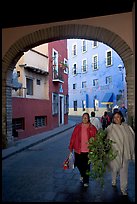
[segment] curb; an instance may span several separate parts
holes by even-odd
[[[42,135],[46,133],[45,132],[41,134],[42,138],[37,138],[36,134],[35,136],[32,136],[28,138],[27,137],[28,141],[23,142],[21,140],[22,143],[19,143],[14,145],[16,146],[12,146],[6,149],[2,150],[2,160],[3,160],[12,156],[29,148],[45,141],[59,134],[60,133],[64,132],[69,129],[73,128],[76,124],[77,123],[72,123],[74,124],[67,124],[66,126],[69,126],[65,128],[65,124],[63,128],[62,126],[62,129],[59,128],[55,130],[55,129],[48,132],[47,132],[46,136],[44,136]],[[34,141],[33,142],[33,137],[36,140]],[[23,143],[24,142],[24,143],[23,145]],[[25,144],[26,143],[25,142],[27,143]]]

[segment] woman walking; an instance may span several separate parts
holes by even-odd
[[[84,113],[82,117],[82,122],[76,125],[76,127],[75,127],[71,137],[69,147],[70,152],[71,154],[74,149],[75,163],[75,167],[76,165],[79,171],[81,176],[80,179],[83,183],[84,188],[85,187],[88,187],[89,183],[89,176],[85,173],[88,171],[90,171],[90,164],[88,164],[88,153],[89,151],[88,146],[88,142],[91,137],[95,137],[97,130],[95,126],[90,123],[90,117],[88,113]]]
[[[117,176],[119,173],[120,177],[120,187],[122,195],[127,195],[128,179],[128,163],[131,159],[135,160],[135,134],[132,128],[128,124],[124,123],[124,118],[121,111],[115,112],[112,119],[112,123],[107,127],[107,138],[110,139],[116,143],[111,144],[113,149],[118,151],[118,154],[116,158],[110,162],[110,167],[112,171],[112,186],[115,187],[116,187]]]

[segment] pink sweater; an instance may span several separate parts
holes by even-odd
[[[82,124],[84,123],[80,123],[75,127],[70,140],[69,149],[72,153],[73,149],[74,151],[80,154],[82,150],[83,152],[83,149],[85,153],[86,148],[85,150],[85,146],[84,142],[85,144],[87,140],[88,141],[91,137],[95,137],[95,136],[97,132],[97,130],[95,126],[90,123],[88,129],[87,127],[87,131],[85,129],[84,132],[86,131],[87,132],[85,136],[84,134],[84,137],[86,137],[86,141],[82,139],[81,141],[82,133]],[[87,148],[87,152],[89,151]]]

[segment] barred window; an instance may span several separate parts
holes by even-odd
[[[112,64],[112,51],[107,51],[106,54],[106,66],[111,66]]]
[[[35,127],[41,127],[46,126],[47,122],[47,116],[35,116]]]
[[[95,54],[92,58],[93,70],[97,70],[98,68],[98,56],[96,55]]]
[[[82,40],[82,52],[86,52],[87,50],[87,41],[86,40]]]
[[[83,60],[82,63],[82,72],[86,72],[87,70],[87,60]]]
[[[20,130],[24,130],[24,118],[15,118],[17,119],[13,119],[12,122],[12,128],[17,130],[22,129]]]

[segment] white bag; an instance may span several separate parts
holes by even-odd
[[[74,169],[75,168],[74,163],[75,159],[74,158],[74,154],[72,153],[70,153],[69,158],[69,169]]]

